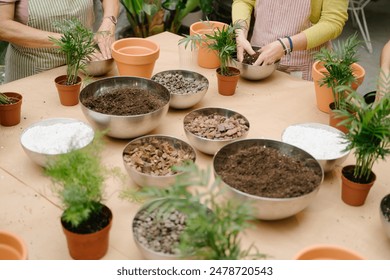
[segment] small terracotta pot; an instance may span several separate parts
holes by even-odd
[[[356,165],[349,165],[342,168],[342,190],[341,197],[344,202],[349,205],[354,206],[360,206],[364,204],[370,190],[374,183],[376,179],[376,175],[371,171],[372,177],[371,182],[363,184],[364,183],[359,183],[351,181],[348,177],[348,174],[352,173]]]
[[[0,230],[0,260],[26,260],[27,258],[27,248],[25,242],[18,236],[13,233],[8,231]]]
[[[158,44],[148,39],[142,38],[126,38],[115,41],[111,46],[112,52],[112,56],[114,59],[120,76],[134,76],[147,78],[151,78],[155,64],[155,63],[159,56],[160,48]]]
[[[16,103],[8,104],[0,104],[0,124],[4,126],[13,126],[19,124],[21,119],[21,112],[22,98],[23,98],[21,94],[13,92],[4,92],[5,95],[18,101],[14,102]]]
[[[300,251],[293,259],[296,260],[363,260],[364,258],[357,253],[353,251],[343,247],[334,245],[327,245],[314,245],[306,248]]]
[[[219,67],[220,65],[217,52],[209,49],[205,42],[199,46],[198,55],[198,65],[203,68],[214,69]],[[221,29],[228,24],[216,21],[199,21],[191,24],[190,29],[190,35],[199,34],[210,34],[216,29]]]
[[[312,67],[312,75],[316,96],[316,100],[318,109],[326,113],[330,112],[329,105],[330,103],[334,102],[333,94],[332,89],[326,86],[327,85],[321,86],[320,85],[321,80],[325,77],[323,72],[327,72],[322,62],[316,61]],[[361,85],[364,79],[365,75],[365,71],[363,67],[356,63],[352,64],[354,74],[357,79],[356,83],[352,84],[352,88],[355,90]]]
[[[347,127],[343,125],[339,125],[339,123],[346,119],[346,117],[337,117],[334,111],[334,102],[333,102],[328,106],[330,107],[329,116],[329,125],[341,131],[346,134],[346,133],[350,132],[349,131]]]
[[[60,101],[61,104],[65,106],[73,106],[78,104],[79,102],[79,95],[81,87],[81,81],[82,81],[81,77],[77,77],[77,83],[73,85],[66,85],[66,81],[67,77],[66,75],[61,75],[63,76],[59,76],[54,80],[57,89]]]
[[[236,90],[237,85],[240,75],[240,70],[236,68],[232,67],[229,67],[230,71],[234,73],[234,75],[230,76],[225,76],[220,74],[220,68],[216,69],[218,85],[218,90],[219,94],[226,96],[230,96],[234,94]]]
[[[72,258],[79,260],[95,260],[100,259],[107,253],[109,242],[109,234],[112,224],[112,212],[107,206],[103,206],[103,211],[109,211],[110,221],[108,225],[99,231],[93,233],[83,234],[75,233],[70,231],[64,227],[64,223],[62,223],[62,228],[67,240],[68,248],[70,254]]]

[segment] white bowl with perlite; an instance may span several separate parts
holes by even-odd
[[[29,158],[38,165],[45,167],[50,161],[55,159],[58,155],[67,153],[73,150],[81,149],[89,145],[94,140],[94,131],[91,126],[77,119],[65,118],[52,118],[42,120],[31,125],[22,132],[20,139],[21,146]]]
[[[281,137],[283,142],[293,145],[304,150],[313,156],[317,160],[319,161],[325,173],[333,170],[337,166],[341,165],[347,158],[350,152],[346,150],[348,144],[344,138],[345,134],[341,131],[331,126],[319,123],[302,123],[289,126],[284,130]]]

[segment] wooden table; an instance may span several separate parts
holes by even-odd
[[[79,106],[65,107],[60,104],[53,80],[57,75],[65,73],[64,66],[49,71],[0,86],[0,91],[17,91],[24,95],[21,124],[11,127],[0,127],[0,228],[12,231],[20,235],[27,242],[30,259],[70,259],[66,243],[59,220],[62,211],[58,200],[51,191],[51,181],[42,174],[42,168],[34,164],[23,151],[19,141],[22,130],[31,124],[43,119],[57,117],[69,117],[87,121]],[[297,252],[306,246],[322,243],[341,245],[356,251],[368,259],[390,259],[389,241],[382,230],[379,218],[379,202],[390,190],[390,162],[379,162],[373,167],[378,178],[364,205],[360,207],[354,207],[344,204],[341,199],[340,176],[341,166],[327,174],[315,199],[305,210],[290,218],[277,221],[259,221],[249,230],[243,234],[243,246],[254,242],[262,253],[268,254],[270,259],[292,259]],[[297,79],[277,71],[266,80],[253,82],[240,79],[235,96],[222,96],[217,93],[215,71],[194,66],[197,71],[209,78],[210,86],[205,98],[192,109],[184,110],[169,110],[164,122],[151,133],[165,134],[177,137],[187,141],[182,124],[184,115],[193,109],[208,106],[226,107],[241,113],[247,117],[251,125],[248,138],[267,138],[280,140],[282,131],[289,125],[304,122],[317,122],[327,124],[329,115],[317,110],[313,83]],[[110,239],[110,248],[104,259],[142,259],[133,241],[131,227],[132,218],[140,205],[121,200],[118,196],[120,190],[118,186],[110,183],[106,189],[106,204],[113,210],[114,218]],[[160,44],[161,52],[153,73],[179,68],[179,60],[177,43],[180,37],[167,32],[149,38]],[[128,140],[107,138],[107,144],[103,154],[105,163],[112,166],[118,166],[126,173],[122,160],[122,151]],[[197,163],[202,167],[211,166],[213,157],[197,152]],[[354,163],[351,154],[344,164]],[[128,187],[135,187],[134,183],[128,178]],[[116,75],[115,68],[111,74]]]

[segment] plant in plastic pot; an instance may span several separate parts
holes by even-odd
[[[5,93],[0,92],[0,124],[4,126],[12,126],[16,125],[20,123],[21,115],[22,95],[18,93],[12,92],[3,92]]]

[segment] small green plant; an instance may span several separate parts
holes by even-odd
[[[195,49],[198,46],[204,44],[211,50],[213,50],[217,52],[220,63],[221,75],[230,76],[229,64],[236,53],[236,30],[240,29],[242,25],[238,22],[236,22],[225,26],[221,29],[217,28],[213,29],[212,33],[187,35],[179,41],[179,44],[185,44],[186,49],[191,44],[191,49]],[[206,24],[211,25],[207,20]]]
[[[12,104],[12,99],[8,97],[8,96],[3,93],[0,92],[0,104]]]
[[[353,74],[352,64],[358,62],[357,53],[357,47],[359,46],[360,42],[357,37],[356,33],[347,38],[345,41],[337,41],[333,49],[323,48],[317,53],[314,56],[315,59],[321,61],[327,71],[322,73],[326,76],[320,81],[320,86],[326,86],[332,89],[334,100],[335,109],[339,109],[345,96],[343,92],[339,92],[335,87],[344,85],[349,86],[356,82],[356,78]]]
[[[69,223],[75,228],[90,217],[91,213],[97,213],[101,210],[102,206],[104,183],[107,178],[111,175],[119,175],[118,171],[115,167],[111,169],[104,166],[101,161],[100,153],[103,147],[101,135],[96,135],[93,143],[82,149],[73,150],[68,153],[59,155],[56,159],[48,164],[44,171],[45,175],[50,177],[54,184],[54,189],[63,204],[64,210],[62,217],[65,222]]]
[[[86,64],[90,57],[96,50],[94,38],[94,34],[91,30],[87,28],[79,21],[75,19],[66,20],[54,22],[54,25],[62,35],[60,39],[49,37],[49,38],[55,45],[59,47],[59,52],[64,54],[66,58],[67,70],[67,84],[72,85],[77,83],[78,74],[79,70],[85,71]]]
[[[246,249],[242,249],[240,243],[240,234],[251,225],[248,222],[254,219],[251,213],[252,209],[250,205],[242,203],[236,203],[232,201],[221,201],[219,196],[225,189],[219,188],[220,180],[218,177],[210,186],[210,170],[202,170],[198,168],[196,164],[191,161],[180,167],[174,167],[175,170],[183,172],[169,188],[164,189],[153,187],[147,187],[136,191],[127,189],[121,193],[121,197],[133,201],[141,201],[147,199],[156,199],[152,205],[148,210],[153,211],[157,209],[161,216],[175,209],[187,215],[186,226],[183,233],[180,236],[179,250],[184,257],[190,255],[200,259],[212,259],[219,260],[253,258],[263,258],[264,255],[259,254],[253,245]],[[197,191],[192,188],[197,186]],[[200,207],[194,207],[198,205],[204,205]]]
[[[340,90],[350,92],[343,105],[340,109],[335,111],[339,117],[345,117],[346,119],[342,121],[341,125],[345,125],[349,129],[348,133],[344,135],[347,145],[346,150],[354,150],[354,154],[356,159],[356,165],[354,169],[354,176],[357,182],[369,182],[372,171],[373,164],[379,159],[384,160],[386,156],[390,154],[390,95],[386,94],[379,100],[373,103],[367,104],[362,96],[348,86],[341,86]],[[389,92],[389,84],[390,78],[386,81],[379,81],[387,86],[385,92]]]

